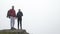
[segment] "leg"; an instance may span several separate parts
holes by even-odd
[[[10,17],[10,19],[11,23],[10,21],[11,28],[11,30],[13,26],[12,21],[12,17]]]
[[[14,16],[12,22],[13,20],[13,27],[14,29],[15,22],[15,18]]]
[[[20,27],[22,31],[22,19],[20,19]]]
[[[18,30],[19,28],[19,18],[18,20]]]

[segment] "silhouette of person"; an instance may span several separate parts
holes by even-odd
[[[10,18],[10,22],[11,30],[16,28],[14,28],[15,20],[16,14],[14,8],[14,6],[12,6],[12,9],[8,10],[7,15],[8,18]]]
[[[17,15],[17,16],[18,28],[19,30],[19,25],[20,23],[20,27],[22,31],[22,18],[23,14],[19,8]]]

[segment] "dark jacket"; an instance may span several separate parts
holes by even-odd
[[[23,14],[20,10],[17,14],[17,18],[22,18]]]

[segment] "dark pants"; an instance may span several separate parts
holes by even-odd
[[[19,23],[20,25],[21,30],[22,28],[22,18],[18,18],[18,30],[19,28]]]

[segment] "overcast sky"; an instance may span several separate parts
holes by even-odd
[[[5,29],[10,29],[10,19],[6,17],[7,13],[8,10],[12,8],[11,7],[13,4],[15,7],[16,13],[18,12],[18,8],[19,10],[20,8],[23,13],[23,22],[22,26],[23,24],[23,29],[27,29],[25,30],[31,34],[60,34],[60,0],[0,0],[0,30]],[[15,21],[15,28],[17,28],[17,18]]]

